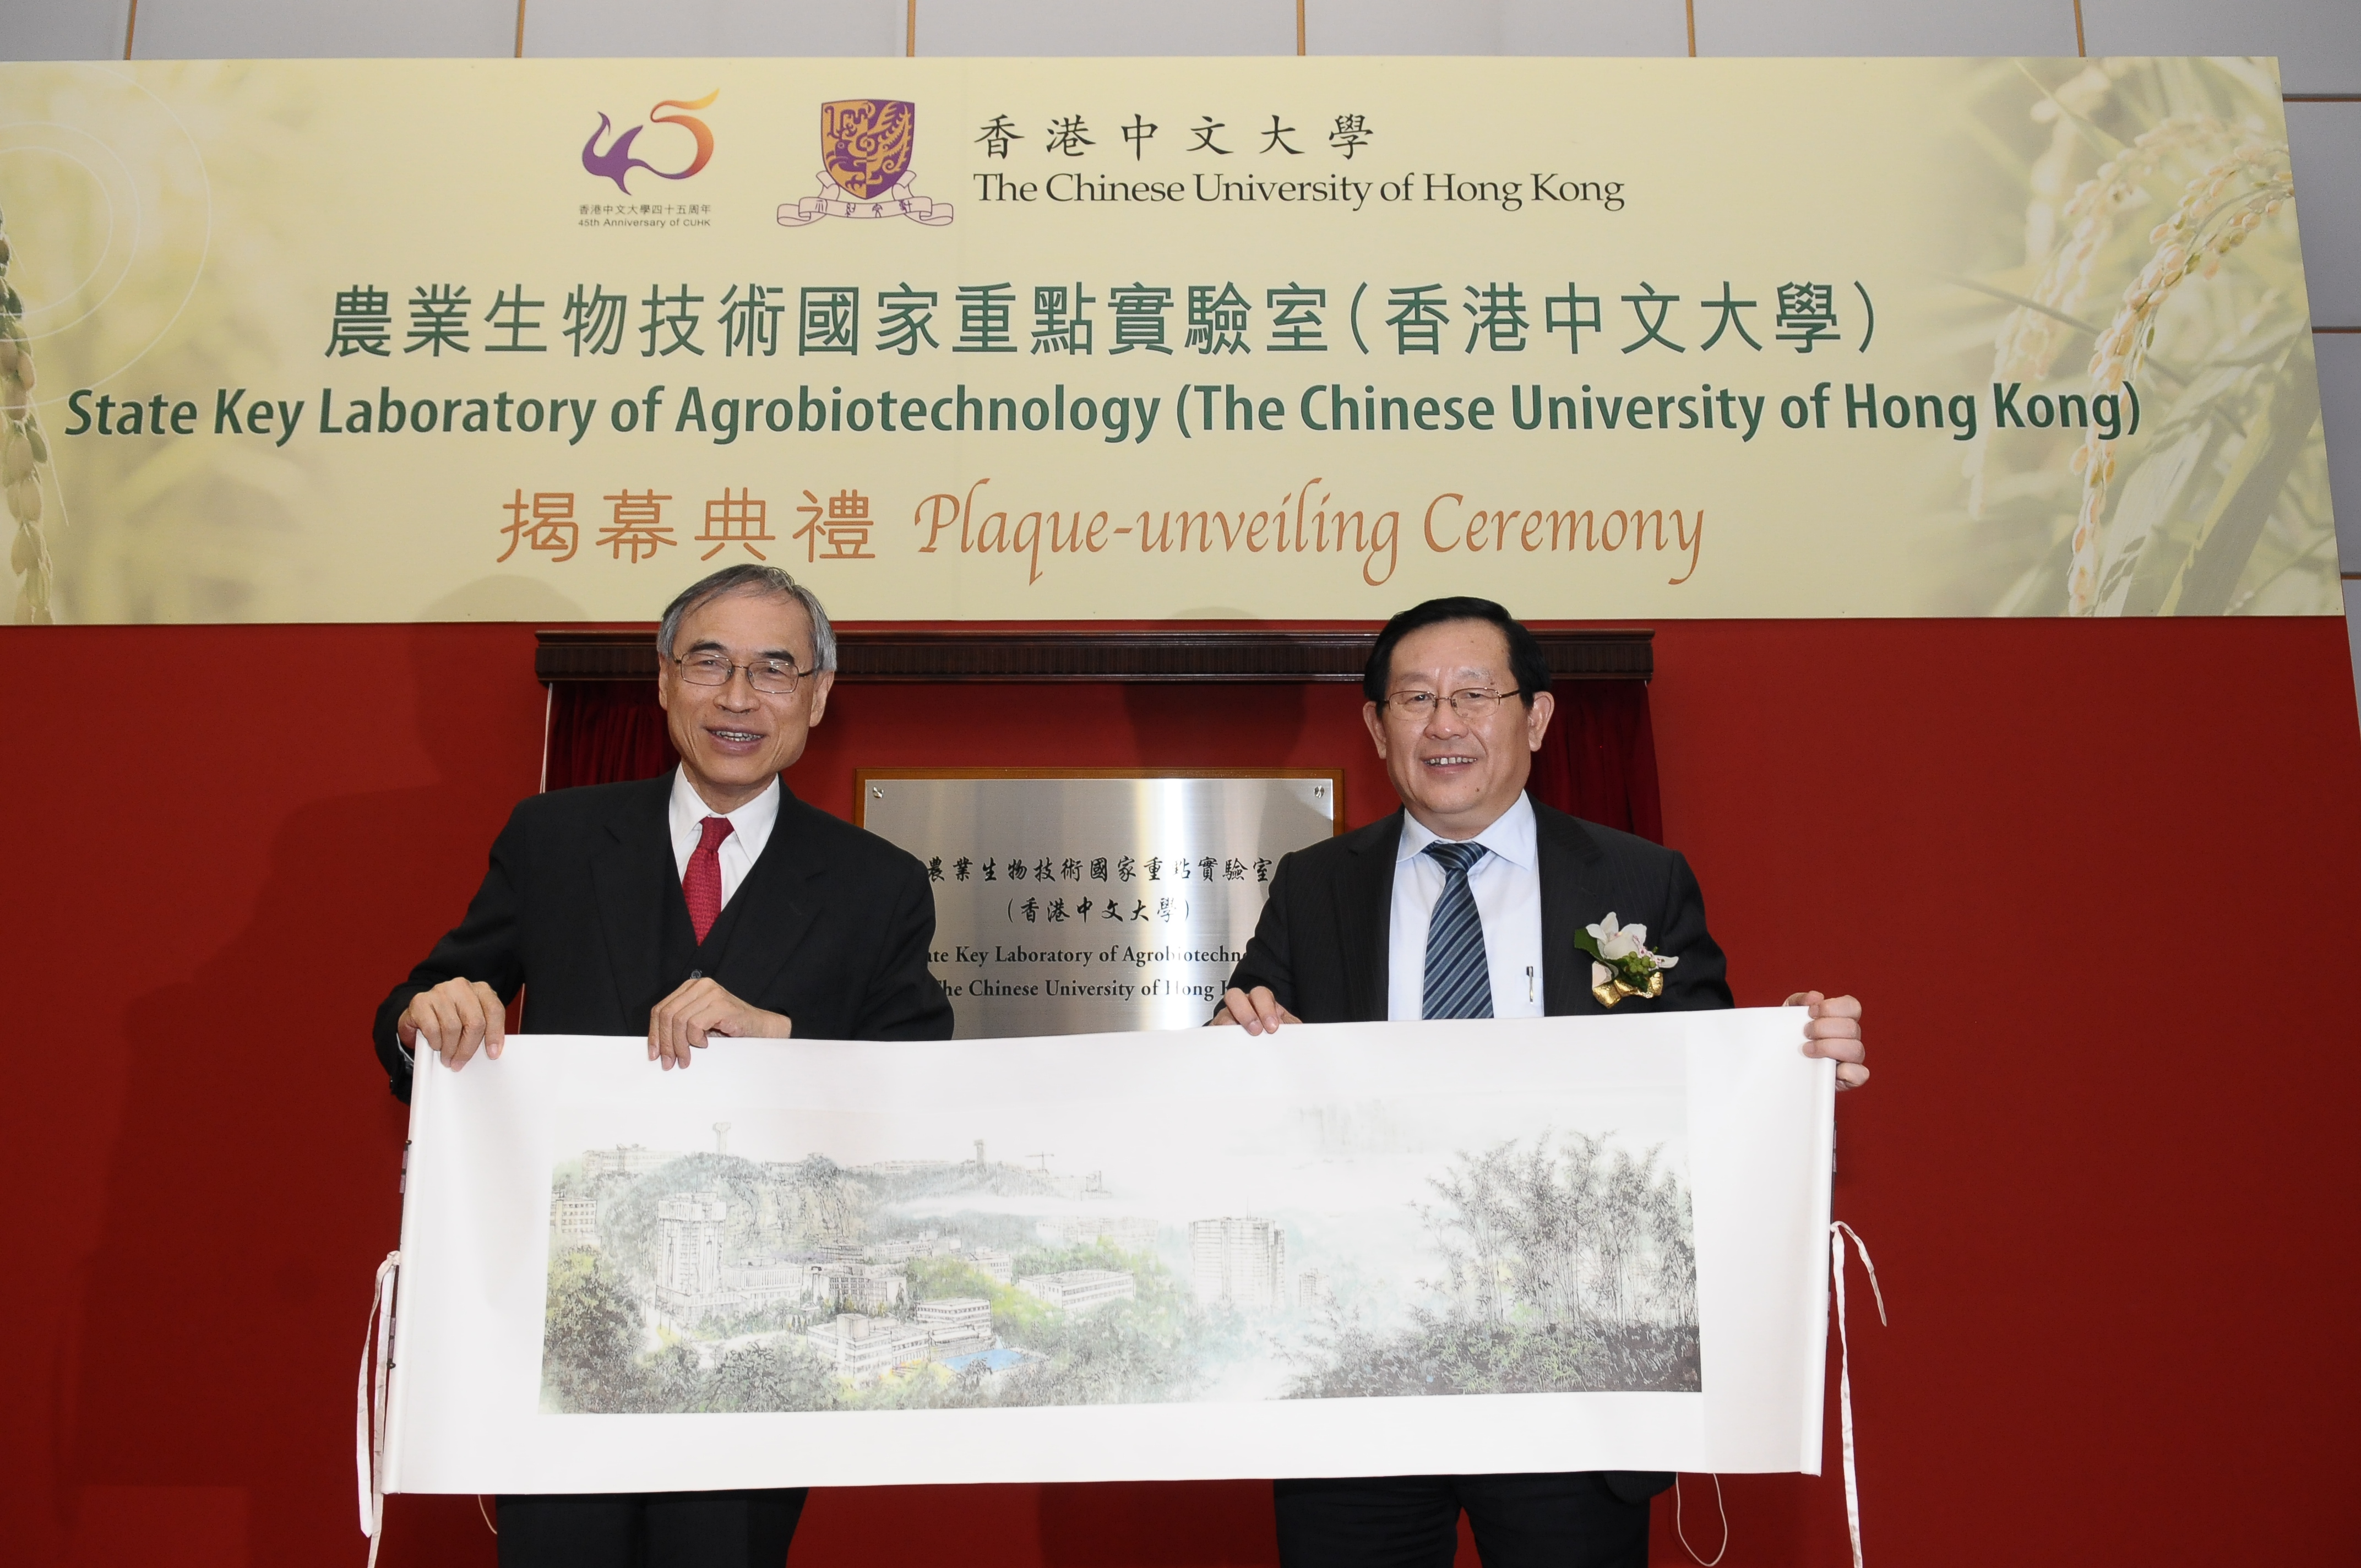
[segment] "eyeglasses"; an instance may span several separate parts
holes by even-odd
[[[716,652],[701,652],[674,660],[685,683],[704,686],[727,686],[740,669],[745,670],[751,689],[765,695],[790,696],[797,690],[799,680],[814,671],[797,669],[792,660],[771,658],[736,663]]]
[[[1407,720],[1422,723],[1433,716],[1439,701],[1446,701],[1455,715],[1466,721],[1479,722],[1491,717],[1502,702],[1521,693],[1504,693],[1491,688],[1466,688],[1440,698],[1434,691],[1409,690],[1389,694],[1385,703],[1396,715]]]

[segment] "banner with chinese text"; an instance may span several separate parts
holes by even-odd
[[[1375,618],[1436,593],[1478,593],[1544,618],[2342,612],[2285,120],[2269,60],[1276,60],[286,61],[0,65],[0,406],[16,619],[71,622],[649,619],[683,583],[731,560],[785,565],[847,619]]]

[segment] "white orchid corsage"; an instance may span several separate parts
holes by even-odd
[[[1625,998],[1641,994],[1653,999],[1662,995],[1664,971],[1677,965],[1678,958],[1656,954],[1646,947],[1647,927],[1638,924],[1619,926],[1615,914],[1609,911],[1599,923],[1586,927],[1587,936],[1577,936],[1574,940],[1592,957],[1592,992],[1603,1007],[1611,1008]]]

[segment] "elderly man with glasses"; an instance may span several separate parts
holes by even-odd
[[[680,765],[656,779],[553,792],[521,802],[492,847],[489,872],[464,917],[379,1008],[374,1039],[395,1094],[405,1100],[421,1054],[458,1070],[478,1051],[500,1055],[506,1004],[523,990],[523,1027],[538,1033],[646,1036],[650,1063],[686,1069],[712,1036],[884,1040],[950,1038],[952,1011],[926,964],[936,916],[924,869],[903,850],[797,800],[781,781],[825,713],[836,663],[833,632],[817,597],[777,568],[745,565],[712,574],[675,598],[660,624],[658,692]],[[502,1497],[499,1511],[501,1563],[588,1568],[652,1563],[735,1568],[781,1568],[805,1497],[802,1489],[664,1495]]]

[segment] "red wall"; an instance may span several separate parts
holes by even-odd
[[[1866,997],[1877,1084],[1842,1102],[1838,1206],[1876,1249],[1894,1324],[1854,1315],[1867,1545],[1886,1563],[2309,1561],[2343,1555],[2354,1377],[2354,943],[2361,934],[2361,747],[2342,623],[2304,621],[1688,623],[1660,628],[1654,707],[1668,839],[1696,862],[1744,1003],[1814,984]],[[543,708],[528,630],[510,627],[0,630],[6,1078],[0,1112],[0,1556],[12,1563],[313,1563],[357,1552],[349,1403],[370,1271],[397,1237],[396,1164],[404,1124],[365,1043],[373,1003],[459,909],[508,804],[534,785]],[[843,812],[854,765],[960,762],[1346,764],[1355,822],[1391,807],[1347,688],[921,688],[846,687],[792,783]],[[982,1568],[1268,1562],[1267,1494],[1242,1483],[1215,1488],[1001,1488],[820,1494],[807,1513],[797,1563],[955,1557]],[[1829,1475],[1730,1481],[1736,1568],[1845,1559],[1831,1413]],[[489,1563],[491,1541],[466,1498],[393,1498],[387,1563]]]

